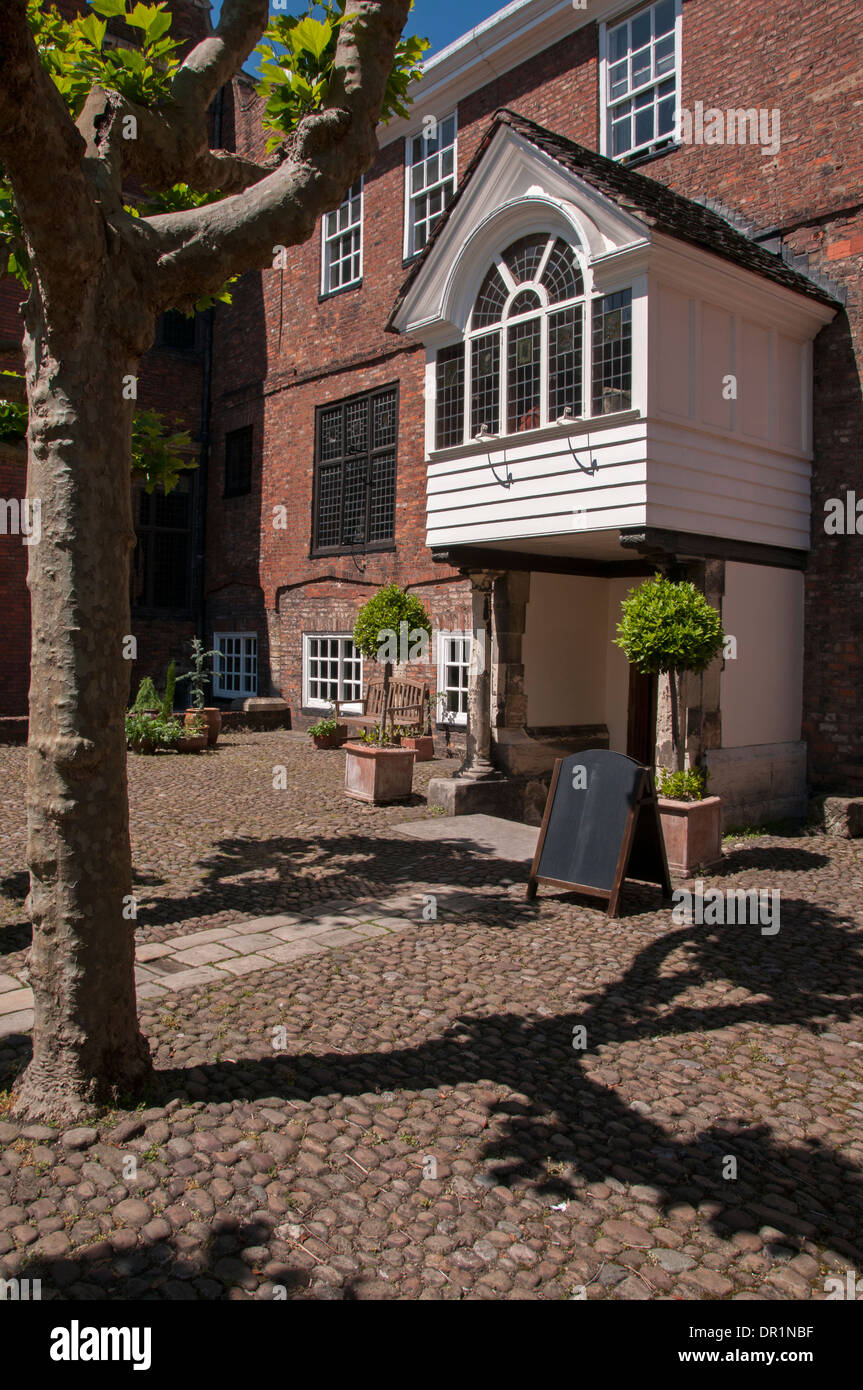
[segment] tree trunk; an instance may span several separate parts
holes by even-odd
[[[383,702],[382,725],[382,737],[385,739],[387,724],[389,720],[389,691],[393,670],[393,664],[387,660],[384,664],[383,681],[383,690],[382,694]]]
[[[685,755],[684,739],[682,735],[681,720],[683,712],[682,694],[684,677],[684,673],[671,670],[668,674],[669,684],[669,695],[672,729],[672,740],[675,769],[679,771],[684,771]]]
[[[131,671],[122,640],[130,634],[129,555],[134,542],[129,479],[133,401],[123,399],[124,377],[134,377],[137,366],[94,302],[98,296],[82,287],[81,321],[72,341],[52,342],[46,334],[36,286],[28,303],[25,345],[30,406],[28,495],[41,501],[41,539],[28,550],[32,617],[32,651],[27,788],[31,919],[34,927],[29,973],[36,1003],[32,1059],[21,1080],[15,1108],[32,1117],[69,1116],[137,1092],[152,1074],[149,1049],[137,1022],[124,719]]]

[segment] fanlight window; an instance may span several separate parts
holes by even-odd
[[[484,433],[508,436],[556,422],[567,410],[571,418],[585,414],[585,286],[575,250],[562,239],[542,233],[522,237],[497,256],[480,284],[464,342],[438,351],[436,363],[436,448],[450,448]],[[594,413],[629,407],[631,388],[631,296],[628,290],[612,296],[594,298],[592,305],[592,341],[593,375],[591,403]]]
[[[467,429],[471,438],[484,428],[492,434],[510,434],[532,429],[557,419],[568,406],[574,416],[582,412],[583,389],[584,281],[574,250],[561,239],[542,233],[520,238],[495,259],[479,287],[465,342],[439,352],[437,360],[437,448],[463,443]]]

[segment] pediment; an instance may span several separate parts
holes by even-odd
[[[505,124],[498,128],[486,152],[453,206],[393,317],[392,326],[399,332],[416,334],[429,342],[464,331],[478,286],[493,256],[521,236],[543,231],[560,235],[573,244],[586,270],[620,252],[636,252],[650,244],[649,225],[619,206]]]

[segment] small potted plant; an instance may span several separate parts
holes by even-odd
[[[182,737],[178,741],[176,745],[178,753],[198,753],[204,751],[208,745],[207,729],[203,719],[196,711],[190,718],[187,711],[184,721]]]
[[[137,695],[130,712],[155,715],[160,712],[162,704],[154,683],[151,677],[147,676],[140,681]]]
[[[345,743],[348,733],[347,724],[339,723],[335,717],[335,709],[333,705],[330,716],[323,718],[309,728],[308,732],[318,749],[328,749],[339,748]]]
[[[160,712],[154,715],[140,712],[130,711],[126,716],[126,735],[127,745],[134,753],[149,754],[177,748],[184,733],[184,725],[177,719],[165,719]]]
[[[363,730],[356,739],[346,744],[347,756],[346,760],[345,791],[348,796],[374,804],[384,804],[408,799],[412,791],[412,778],[415,755],[413,750],[400,746],[399,735],[393,728],[387,730],[379,725],[371,729]]]
[[[211,674],[206,665],[207,659],[218,656],[218,652],[205,650],[200,639],[196,637],[190,640],[192,655],[192,669],[176,678],[177,682],[188,680],[190,689],[190,704],[185,713],[186,721],[190,724],[199,717],[203,720],[207,733],[208,744],[211,748],[216,745],[221,727],[221,711],[216,707],[208,707],[204,705],[205,689],[211,678]]]
[[[377,804],[408,799],[411,794],[415,754],[413,749],[396,745],[389,706],[389,693],[394,663],[389,655],[405,633],[413,645],[417,637],[426,641],[431,633],[431,623],[427,610],[416,596],[403,592],[394,582],[380,589],[359,611],[353,634],[355,647],[369,660],[381,661],[383,665],[383,691],[381,725],[346,744],[345,790],[349,796]]]
[[[667,674],[671,723],[671,737],[674,768],[658,770],[659,808],[669,867],[674,872],[688,876],[697,868],[711,866],[721,859],[721,798],[707,795],[707,771],[699,767],[685,768],[685,743],[682,731],[685,722],[684,675],[704,672],[719,653],[725,640],[719,613],[692,583],[657,575],[631,591],[621,605],[622,616],[615,642],[641,674]]]

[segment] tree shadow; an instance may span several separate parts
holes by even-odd
[[[863,1171],[813,1136],[793,1145],[775,1138],[770,1125],[735,1112],[700,1130],[692,1139],[678,1138],[650,1116],[650,1084],[645,1082],[645,1102],[637,1110],[607,1084],[587,1074],[583,1060],[605,1044],[664,1038],[746,1025],[798,1025],[814,1032],[823,1017],[851,1020],[863,1014],[863,963],[859,943],[827,912],[798,899],[785,902],[779,936],[763,937],[752,927],[684,927],[642,948],[622,976],[585,1000],[584,1009],[536,1020],[511,1013],[461,1018],[439,1038],[386,1053],[303,1053],[197,1066],[190,1096],[222,1102],[276,1095],[302,1102],[329,1090],[344,1095],[393,1090],[416,1091],[491,1081],[517,1097],[491,1107],[503,1129],[484,1146],[484,1185],[526,1183],[547,1195],[576,1198],[582,1185],[612,1178],[655,1188],[662,1212],[680,1202],[713,1204],[709,1225],[719,1236],[770,1225],[783,1234],[775,1241],[792,1247],[809,1235],[859,1260],[863,1251],[851,1242],[863,1223]],[[678,995],[720,978],[752,991],[754,998],[726,1005],[674,1002]],[[185,1092],[189,1079],[184,1070],[160,1074],[172,1094]],[[586,1051],[573,1050],[573,1032],[580,1024],[586,1028]],[[736,1158],[738,1175],[733,1182],[722,1176],[726,1157]],[[686,948],[690,959],[668,975],[669,959]],[[704,1063],[688,1059],[685,1064],[700,1071]]]
[[[538,907],[500,891],[501,885],[528,884],[529,862],[491,856],[486,846],[469,839],[430,841],[359,832],[326,837],[281,836],[264,839],[237,837],[221,839],[199,864],[205,876],[201,885],[179,897],[150,895],[139,903],[139,925],[191,920],[231,911],[241,914],[296,910],[313,883],[315,899],[356,895],[353,879],[381,882],[381,897],[414,888],[419,901],[423,885],[448,885],[461,894],[474,889],[486,898],[482,906],[505,905],[508,915],[535,917]],[[656,911],[662,898],[659,888],[627,880],[621,908],[626,916]],[[543,897],[595,908],[595,901],[541,887]],[[266,875],[266,881],[230,882],[254,874]]]
[[[751,846],[724,854],[721,863],[710,869],[706,877],[714,877],[740,873],[749,869],[760,871],[787,872],[804,872],[826,867],[830,864],[829,856],[817,851],[794,847],[772,846]]]

